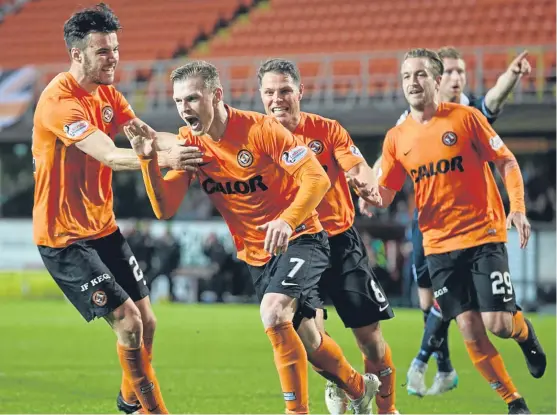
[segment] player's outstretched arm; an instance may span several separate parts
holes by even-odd
[[[176,170],[185,170],[195,172],[197,169],[200,157],[195,150],[190,147],[185,146],[185,140],[179,140],[176,134],[165,132],[157,132],[146,123],[139,118],[135,117],[121,125],[120,131],[124,132],[125,128],[130,127],[144,129],[148,132],[150,136],[157,139],[158,157],[158,163],[160,167],[169,168]],[[134,152],[120,155],[119,164],[126,166],[135,166],[130,170],[139,170],[138,160]],[[129,170],[127,167],[122,169]]]
[[[172,170],[166,174],[163,179],[157,160],[156,141],[145,128],[140,128],[132,126],[127,126],[124,131],[140,161],[141,169],[148,196],[155,214],[158,219],[167,219],[173,216],[177,211],[188,190],[192,177],[189,172]]]
[[[96,130],[84,139],[75,143],[77,148],[114,170],[119,171],[140,170],[140,164],[136,154],[132,149],[118,148],[110,137],[100,130]],[[177,170],[197,171],[197,164],[201,162],[201,154],[197,148],[193,147],[185,147],[178,144],[170,149],[158,152],[160,159],[157,157],[158,162],[161,167],[170,167]]]
[[[369,166],[365,160],[350,169],[347,173],[348,184],[351,186],[358,195],[369,203],[375,205],[381,205],[382,203],[376,174],[373,169]]]
[[[495,86],[490,89],[486,94],[485,99],[485,105],[490,112],[494,114],[498,113],[502,108],[512,91],[516,86],[523,75],[528,75],[531,71],[531,67],[527,59],[528,51],[524,51],[514,59],[506,70],[497,80]]]

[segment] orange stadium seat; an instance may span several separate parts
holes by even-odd
[[[202,0],[157,0],[155,8],[150,0],[111,0],[106,1],[118,15],[124,29],[121,34],[121,60],[153,60],[159,58],[170,58],[180,44],[189,47],[198,35],[203,32],[210,34],[220,18],[230,20],[240,5],[250,5],[253,0],[213,0],[209,2]],[[93,5],[98,1],[52,0],[36,0],[25,4],[19,13],[7,15],[0,25],[0,49],[2,53],[0,60],[0,67],[8,68],[22,66],[28,64],[62,63],[68,60],[63,41],[62,26],[66,19],[83,5]]]
[[[370,51],[414,48],[418,44],[433,47],[452,44],[458,47],[480,45],[510,46],[520,44],[552,44],[555,37],[555,2],[551,0],[532,0],[526,3],[522,0],[477,0],[473,2],[447,3],[441,11],[435,0],[412,1],[400,0],[371,1],[367,0],[348,0],[341,4],[333,0],[270,0],[266,8],[258,9],[249,14],[249,23],[232,27],[229,38],[225,40],[217,38],[210,42],[210,56],[240,56],[248,54],[267,55],[272,51],[281,54],[310,53],[329,53],[339,51]],[[522,30],[510,31],[506,29],[514,24],[521,25]],[[252,42],[253,37],[258,38],[258,42]],[[536,17],[525,20],[525,16]]]
[[[447,45],[464,48],[476,46],[494,46],[486,51],[482,61],[485,65],[484,79],[477,79],[477,74],[473,70],[478,63],[475,55],[467,56],[470,86],[475,86],[480,82],[492,82],[509,63],[513,53],[518,52],[514,45],[529,46],[554,44],[555,34],[555,0],[468,0],[458,3],[446,2],[441,11],[436,0],[409,1],[405,0],[346,0],[339,4],[336,0],[269,0],[264,7],[254,9],[248,16],[248,21],[232,25],[226,37],[215,37],[208,42],[209,51],[204,51],[203,56],[218,57],[261,56],[284,56],[300,54],[326,54],[338,52],[374,52],[398,50],[403,51],[413,47],[424,47],[436,48]],[[357,56],[353,59],[337,62],[333,66],[332,71],[335,76],[335,91],[341,94],[349,93],[360,71],[368,71],[370,94],[382,93],[398,83],[399,59],[371,59],[368,68],[362,68]],[[193,51],[192,57],[202,56]],[[301,71],[305,78],[304,67]]]

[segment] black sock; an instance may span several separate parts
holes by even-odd
[[[431,319],[432,312],[433,308],[426,310],[422,310],[424,318],[424,332],[421,345],[420,350],[417,356],[416,355],[416,360],[420,361],[427,364],[431,356],[436,349],[436,345],[430,342],[429,340],[432,334],[436,327],[432,326],[436,321]]]
[[[428,317],[432,308],[433,307],[431,307],[426,310],[422,310],[423,316],[424,326],[424,328],[427,322]]]
[[[454,369],[451,363],[449,351],[448,340],[448,329],[450,325],[451,321],[442,321],[436,333],[435,332],[436,343],[440,345],[435,351],[437,358],[438,372],[450,372]]]

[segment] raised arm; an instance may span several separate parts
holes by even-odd
[[[182,201],[186,194],[192,179],[191,174],[185,171],[169,171],[163,179],[158,163],[157,154],[155,150],[155,139],[150,136],[146,129],[129,126],[124,130],[136,154],[140,161],[141,169],[148,196],[155,214],[158,219],[167,219],[173,216],[177,211]]]
[[[178,210],[188,190],[192,180],[190,172],[171,170],[163,178],[157,161],[157,155],[155,152],[153,158],[144,157],[140,157],[141,169],[147,193],[156,217],[159,219],[167,219],[172,217]]]
[[[530,73],[531,67],[527,59],[528,51],[524,51],[512,61],[508,68],[497,80],[495,85],[486,93],[485,100],[485,105],[490,112],[494,114],[498,113],[502,108],[504,104],[522,76]]]

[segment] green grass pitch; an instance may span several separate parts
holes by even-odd
[[[278,378],[273,364],[272,349],[260,323],[258,308],[253,305],[199,305],[157,304],[158,329],[155,341],[154,363],[168,408],[173,413],[284,413]],[[62,300],[10,300],[4,297],[0,304],[0,413],[114,413],[116,396],[120,382],[120,373],[116,351],[115,337],[103,321],[86,324],[70,304]],[[506,406],[473,367],[455,327],[451,326],[450,339],[453,364],[459,373],[460,383],[457,389],[439,397],[416,398],[408,396],[404,387],[406,371],[419,346],[422,330],[422,314],[416,310],[396,310],[396,318],[382,325],[385,336],[391,346],[397,371],[397,407],[402,414],[469,413],[506,413]],[[548,356],[548,369],[543,379],[537,380],[529,376],[521,351],[513,341],[494,340],[520,393],[525,397],[533,413],[556,413],[556,384],[555,373],[556,321],[554,316],[531,315]],[[361,369],[362,361],[350,331],[344,328],[335,314],[331,311],[327,327],[354,366]],[[310,370],[310,406],[312,413],[327,413],[323,398],[324,380]],[[435,363],[432,359],[428,375],[430,383],[435,371]]]

